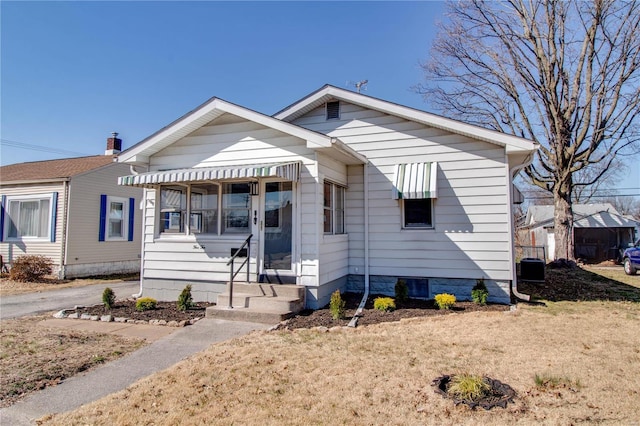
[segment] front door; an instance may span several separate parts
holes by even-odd
[[[292,255],[293,213],[293,199],[292,182],[273,182],[267,181],[263,183],[264,204],[261,231],[262,250],[262,275],[265,280],[273,282],[285,282],[278,278],[284,276],[291,276],[293,271]]]

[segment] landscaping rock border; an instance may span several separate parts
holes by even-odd
[[[161,319],[139,320],[123,317],[115,317],[111,315],[100,315],[80,314],[75,311],[85,308],[84,306],[75,306],[74,308],[62,310],[53,315],[54,318],[63,319],[75,319],[106,322],[113,322],[135,324],[175,327],[183,327],[194,324],[201,319],[201,317],[193,318],[188,320],[174,321],[176,320],[169,321]],[[93,305],[96,306],[103,306],[101,305]]]

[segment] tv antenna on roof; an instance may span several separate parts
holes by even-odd
[[[357,93],[360,93],[362,89],[363,90],[366,90],[366,86],[368,82],[369,81],[365,79],[357,82],[348,81],[347,84],[349,86],[354,86],[356,89]]]

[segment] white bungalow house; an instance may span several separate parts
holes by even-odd
[[[193,299],[215,301],[228,291],[230,257],[251,234],[249,247],[250,281],[292,284],[303,290],[306,307],[319,308],[326,304],[335,289],[393,294],[396,282],[401,277],[408,283],[411,296],[429,298],[445,291],[467,300],[477,279],[484,278],[489,287],[490,301],[508,303],[516,279],[513,254],[512,177],[530,161],[537,147],[533,142],[327,85],[270,117],[215,97],[119,155],[119,161],[132,165],[133,174],[119,179],[122,185],[145,187],[141,284],[143,295],[174,301],[186,284],[192,284]],[[236,279],[245,280],[243,271]]]
[[[0,167],[0,253],[3,262],[11,265],[16,258],[23,255],[44,255],[52,260],[55,274],[60,278],[66,278],[138,272],[140,267],[141,239],[141,213],[138,207],[142,197],[142,189],[118,186],[118,177],[130,174],[128,165],[116,163],[116,154],[120,152],[122,142],[115,133],[107,141],[107,148],[104,155],[20,163]]]

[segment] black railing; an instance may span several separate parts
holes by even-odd
[[[230,266],[229,294],[229,303],[228,308],[233,308],[232,303],[233,305],[232,297],[233,299],[233,285],[234,279],[239,272],[245,264],[247,265],[246,270],[246,282],[248,283],[250,280],[250,241],[253,235],[254,234],[250,234],[244,242],[240,248],[238,248],[227,263],[227,266],[231,265]],[[247,248],[246,252],[246,256],[245,260],[241,263],[237,271],[234,272],[234,261],[242,252],[245,247]]]

